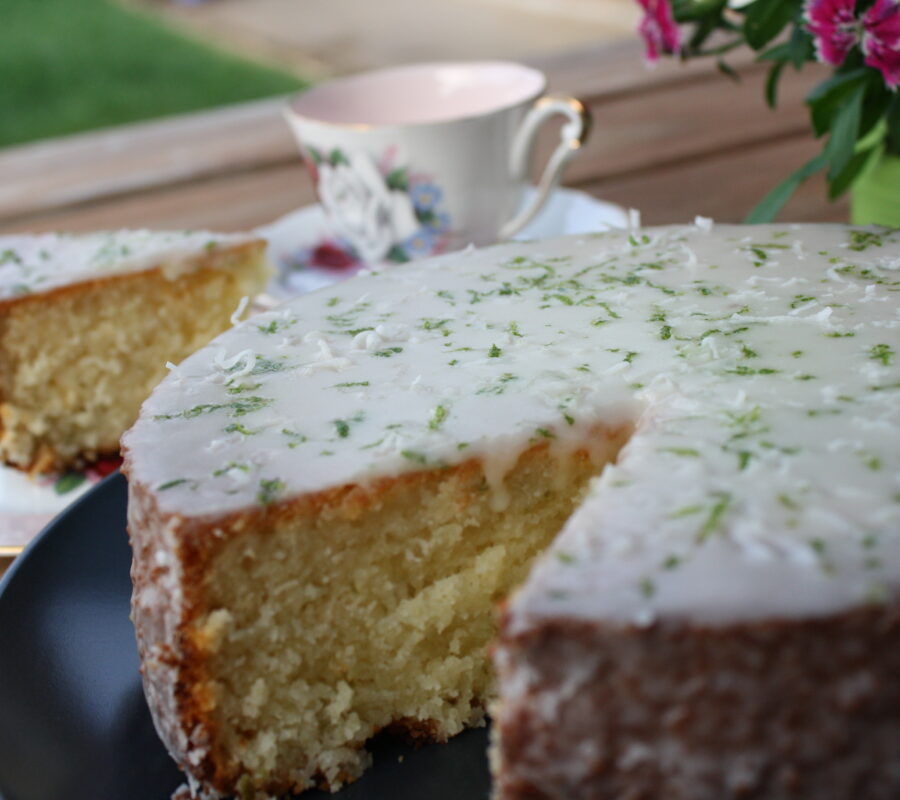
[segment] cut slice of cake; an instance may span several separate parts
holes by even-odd
[[[262,292],[268,274],[264,241],[251,235],[186,232],[121,231],[83,235],[44,234],[0,236],[0,461],[23,469],[41,471],[64,468],[117,452],[120,435],[135,420],[141,403],[164,375],[166,362],[178,362],[228,327],[241,298]]]
[[[479,721],[495,692],[486,653],[497,603],[522,579],[525,585],[507,602],[495,651],[499,674],[497,786],[504,799],[545,798],[755,798],[890,798],[900,795],[900,772],[890,754],[900,741],[896,675],[900,650],[900,232],[830,226],[714,226],[699,224],[497,246],[361,276],[249,320],[187,359],[155,389],[124,441],[134,585],[133,609],[146,693],[159,733],[191,781],[195,796],[263,797],[323,784],[336,789],[367,765],[366,740],[384,728],[440,739]]]

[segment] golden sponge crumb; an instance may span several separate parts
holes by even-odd
[[[158,269],[72,285],[46,294],[29,296],[0,305],[0,461],[35,471],[63,468],[117,452],[120,435],[135,421],[140,405],[165,374],[165,362],[181,360],[230,326],[229,318],[243,296],[257,294],[264,285],[268,270],[259,242],[231,253],[218,254],[218,264],[198,269],[172,280]]]
[[[190,635],[201,654],[202,694],[216,699],[207,721],[218,776],[224,777],[223,789],[239,789],[244,797],[302,790],[317,783],[334,789],[358,776],[370,761],[363,744],[374,734],[389,727],[442,740],[482,721],[494,689],[485,651],[495,632],[494,608],[525,575],[534,558],[548,546],[580,500],[589,480],[620,448],[621,437],[610,433],[592,461],[585,450],[557,457],[548,446],[535,447],[523,454],[504,482],[512,501],[498,512],[479,461],[450,469],[402,477],[357,496],[309,509],[259,535],[238,535],[226,540],[209,569],[203,591],[207,611]]]

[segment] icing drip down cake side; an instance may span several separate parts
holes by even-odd
[[[134,614],[147,696],[161,737],[187,774],[194,796],[266,796],[321,785],[336,789],[366,768],[365,741],[383,728],[440,741],[481,720],[495,697],[495,778],[500,798],[889,798],[900,794],[900,773],[890,755],[900,743],[898,590],[900,547],[900,232],[832,226],[717,226],[700,219],[695,225],[598,234],[473,250],[359,277],[248,320],[184,361],[155,390],[124,440],[134,563]],[[486,656],[501,601],[496,685]]]
[[[0,236],[0,462],[35,472],[62,469],[117,453],[120,436],[136,418],[141,403],[164,375],[166,361],[179,361],[229,327],[229,319],[242,297],[262,292],[268,274],[264,241],[251,235],[127,230],[83,235],[53,234]]]

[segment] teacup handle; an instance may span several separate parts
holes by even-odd
[[[512,178],[523,181],[527,179],[537,134],[543,123],[552,116],[562,115],[568,118],[561,131],[561,140],[545,167],[537,188],[537,192],[530,204],[500,229],[499,238],[504,239],[512,237],[531,221],[547,200],[551,191],[558,185],[564,168],[586,140],[591,124],[591,114],[580,101],[570,96],[556,95],[547,95],[537,100],[522,122],[512,144],[509,166]]]

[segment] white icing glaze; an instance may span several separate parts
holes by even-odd
[[[46,291],[93,278],[122,273],[141,271],[162,265],[166,277],[175,279],[183,270],[191,268],[191,260],[201,253],[256,238],[246,234],[219,234],[206,231],[166,232],[143,230],[124,230],[80,235],[63,234],[19,235],[0,236],[0,300]]]
[[[717,226],[700,219],[695,226],[600,234],[469,251],[358,278],[255,317],[225,334],[175,369],[146,402],[140,420],[125,438],[132,479],[154,489],[162,512],[192,517],[218,514],[353,482],[480,457],[500,508],[507,502],[501,477],[528,443],[550,438],[556,447],[577,446],[595,424],[636,426],[635,434],[510,605],[517,625],[556,614],[647,625],[662,614],[715,624],[741,618],[821,614],[895,596],[900,572],[900,234],[822,226]]]

